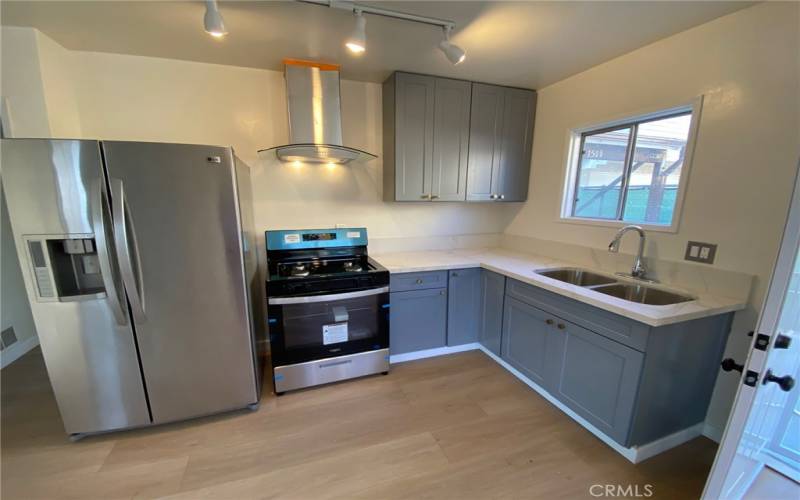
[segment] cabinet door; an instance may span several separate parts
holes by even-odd
[[[476,268],[455,270],[449,272],[448,303],[447,346],[461,345],[478,341],[478,336],[480,316],[481,292],[481,268]]]
[[[391,303],[390,314],[390,354],[398,354],[445,346],[447,315],[447,288],[430,289],[391,293],[390,298]]]
[[[626,447],[643,362],[644,354],[571,323],[557,319],[555,342],[557,346],[552,357],[554,378],[550,390],[553,395],[608,436]]]
[[[435,84],[435,100],[432,184],[431,192],[433,201],[464,201],[466,197],[467,166],[470,117],[471,82],[437,78]]]
[[[502,358],[508,362],[542,387],[547,388],[552,377],[548,375],[548,347],[553,341],[555,319],[552,315],[534,307],[509,297],[505,301],[502,341]],[[554,346],[550,346],[551,352]]]
[[[471,111],[469,139],[469,150],[467,188],[467,200],[484,201],[489,201],[499,186],[498,174],[499,170],[501,136],[503,124],[504,96],[504,89],[497,86],[473,83],[472,88]]]
[[[481,344],[495,354],[501,356],[501,347],[503,312],[503,308],[505,291],[505,276],[490,271],[482,270],[481,275],[481,327],[479,333],[479,340]]]
[[[494,193],[498,194],[502,201],[524,201],[527,197],[529,178],[535,109],[536,95],[534,91],[510,88],[505,88],[504,93],[502,139],[500,145],[499,175],[494,176],[498,179],[498,185],[494,188]]]
[[[421,201],[430,199],[433,163],[434,114],[435,77],[399,73],[396,74],[395,129],[395,198],[399,201]]]

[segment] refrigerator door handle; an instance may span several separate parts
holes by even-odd
[[[120,267],[122,278],[127,290],[135,322],[140,323],[146,322],[144,289],[141,265],[135,229],[128,205],[124,196],[124,188],[122,180],[109,177],[112,195],[114,222],[114,237],[117,253],[120,257]]]
[[[112,265],[111,254],[109,250],[109,242],[106,238],[107,234],[105,219],[111,220],[110,209],[104,188],[104,179],[98,178],[93,182],[92,191],[93,195],[90,204],[92,212],[92,225],[94,232],[95,242],[102,278],[106,293],[106,298],[118,325],[125,326],[128,322],[128,315],[119,291],[117,287]]]

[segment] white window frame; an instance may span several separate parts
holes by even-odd
[[[632,224],[636,224],[648,230],[653,231],[676,233],[679,227],[685,195],[692,165],[704,97],[700,95],[690,101],[679,105],[634,113],[600,122],[578,127],[568,131],[567,148],[565,155],[565,171],[560,212],[558,222],[586,225],[613,227],[617,228]],[[630,221],[577,217],[572,215],[574,197],[579,169],[581,139],[584,133],[604,129],[671,116],[682,112],[691,112],[691,119],[684,158],[672,220],[670,225],[634,223]]]

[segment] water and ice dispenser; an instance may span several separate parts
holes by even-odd
[[[44,301],[60,300],[65,301],[96,298],[105,291],[94,237],[81,235],[67,238],[26,238],[38,299]]]

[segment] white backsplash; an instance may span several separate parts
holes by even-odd
[[[369,253],[374,254],[382,254],[400,252],[439,250],[494,248],[501,246],[502,235],[498,233],[491,233],[487,234],[474,234],[437,236],[374,238],[370,237],[369,242]]]

